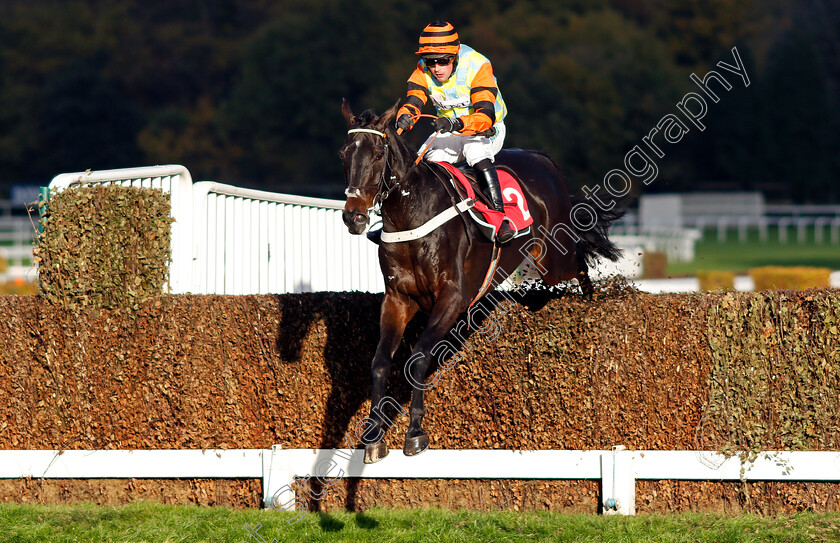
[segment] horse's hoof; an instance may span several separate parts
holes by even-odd
[[[404,446],[404,454],[407,456],[413,456],[421,453],[427,449],[429,445],[429,439],[428,435],[424,433],[424,434],[414,437],[406,438]]]
[[[366,445],[365,450],[364,464],[370,464],[375,463],[386,457],[389,451],[385,443],[383,442],[379,442],[375,444]]]

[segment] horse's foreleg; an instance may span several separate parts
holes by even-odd
[[[432,356],[439,356],[450,350],[443,348],[435,349],[445,338],[446,334],[451,330],[457,320],[459,303],[444,298],[439,300],[432,311],[427,325],[415,346],[405,368],[405,374],[413,389],[410,407],[410,420],[404,447],[404,454],[411,456],[423,452],[429,445],[429,437],[422,428],[422,419],[425,412],[424,401],[424,391],[430,389],[434,384],[429,385],[424,383],[432,364]]]
[[[373,463],[379,461],[387,455],[388,449],[383,439],[386,431],[386,419],[383,412],[386,397],[385,392],[394,354],[398,347],[406,326],[418,309],[416,305],[407,298],[386,291],[381,308],[380,323],[380,339],[371,366],[372,386],[370,415],[367,420],[366,428],[361,439],[365,445],[365,463]]]

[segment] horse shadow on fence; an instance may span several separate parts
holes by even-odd
[[[287,296],[283,304],[283,320],[276,346],[284,360],[301,362],[301,354],[314,321],[323,321],[325,328],[323,359],[329,379],[324,416],[318,446],[323,449],[340,448],[363,448],[360,437],[356,435],[353,419],[371,396],[370,363],[374,355],[379,338],[379,313],[382,295],[363,293],[313,293]],[[538,311],[550,301],[568,294],[568,290],[525,289],[514,296],[492,292],[480,301],[486,311],[472,312],[469,321],[466,312],[461,315],[455,328],[463,333],[449,336],[450,344],[459,351],[484,325],[503,300],[513,300],[533,311]],[[407,425],[407,407],[412,389],[403,372],[405,364],[426,323],[427,317],[420,312],[408,325],[394,359],[386,393],[406,408],[405,413],[396,412],[386,413],[387,419],[397,426]],[[312,474],[310,478],[298,484],[308,496],[307,503],[310,511],[324,511],[324,501],[330,489],[323,484],[329,474]],[[358,501],[359,478],[348,478],[346,484],[345,511],[362,511],[363,505]],[[448,362],[449,357],[435,361],[429,372],[430,376]]]
[[[323,342],[323,362],[327,375],[324,391],[314,389],[313,401],[324,401],[324,418],[313,434],[318,436],[316,446],[322,449],[362,447],[352,425],[354,417],[369,399],[371,390],[370,365],[379,337],[379,312],[382,294],[353,293],[311,293],[279,296],[282,321],[276,340],[276,348],[283,363],[307,364],[303,354],[308,342],[314,337]],[[311,474],[311,478],[298,482],[298,495],[306,494],[309,511],[323,511],[322,502],[329,491],[317,477],[329,474]],[[398,361],[394,367],[391,383],[396,385],[391,394],[402,405],[410,399],[410,389],[406,383],[402,387],[396,369],[401,367]],[[359,508],[356,502],[358,479],[347,479],[345,509],[356,512]],[[404,344],[397,353],[400,361],[407,358],[407,348]],[[403,343],[417,337],[418,332],[409,330]],[[312,332],[312,328],[319,321],[323,326],[323,333]],[[276,436],[287,441],[289,436]],[[304,373],[311,370],[300,368]]]

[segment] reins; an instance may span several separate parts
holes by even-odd
[[[386,175],[385,168],[383,168],[380,182],[376,185],[364,185],[345,189],[345,194],[348,198],[353,197],[364,200],[361,195],[361,189],[377,188],[377,194],[374,198],[373,205],[380,204],[399,186],[403,178],[407,177],[415,167],[419,165],[430,145],[440,132],[436,131],[433,136],[421,149],[414,163],[405,171],[400,180],[389,186],[385,179]],[[386,132],[368,128],[355,128],[348,130],[347,134],[360,133],[364,133],[376,135],[382,137],[385,141],[385,162],[393,174],[393,166],[388,163],[388,156],[390,149],[390,141]],[[428,114],[421,114],[420,117],[425,117],[436,118],[436,116]],[[401,128],[398,128],[396,133],[400,136],[403,132]],[[397,178],[393,175],[392,174],[391,179]],[[382,190],[383,185],[386,190]]]
[[[364,185],[352,188],[345,189],[345,194],[348,198],[353,197],[364,200],[361,195],[361,189],[377,188],[377,194],[374,198],[373,205],[380,204],[399,186],[402,179],[408,176],[414,168],[420,164],[423,158],[433,142],[441,132],[437,130],[418,152],[418,155],[413,164],[405,171],[400,180],[389,187],[385,179],[385,167],[383,170],[379,184],[375,185]],[[385,141],[385,161],[393,174],[393,167],[389,164],[387,160],[390,149],[390,141],[386,132],[368,128],[355,128],[348,130],[347,134],[360,133],[366,133],[381,136]],[[461,135],[485,135],[490,136],[495,133],[495,129],[492,128],[484,132],[468,134],[461,132]],[[438,117],[430,114],[420,114],[419,117],[425,117],[433,119]],[[396,134],[400,136],[403,132],[403,128],[397,128]],[[383,193],[382,189],[383,185],[386,189]],[[391,180],[397,178],[392,175]]]
[[[345,189],[346,197],[355,197],[364,201],[361,195],[361,189],[377,188],[377,193],[373,201],[374,209],[378,200],[380,205],[401,182],[405,178],[420,164],[431,144],[441,132],[436,130],[433,136],[424,144],[413,163],[403,174],[400,180],[389,186],[386,181],[386,168],[383,167],[380,182],[376,185],[368,185]],[[406,240],[426,235],[425,229],[438,228],[433,224],[436,219],[441,223],[448,221],[447,214],[454,210],[456,214],[461,216],[466,230],[467,226],[463,213],[467,208],[473,206],[474,200],[465,200],[453,206],[422,227],[409,232],[390,234],[397,237],[401,234],[407,234]],[[497,267],[501,254],[501,247],[494,243],[490,264],[479,290],[468,305],[467,312],[468,324],[471,318],[471,308],[488,290]],[[390,141],[386,132],[368,128],[355,128],[348,130],[347,134],[364,133],[380,136],[385,140],[384,155],[385,165],[394,173],[393,166],[388,161],[388,156],[390,149]],[[451,200],[455,201],[445,182],[439,178],[436,171],[429,165],[433,175],[442,183]],[[420,116],[436,118],[436,116],[422,113]],[[403,129],[397,128],[396,134],[401,136]],[[388,233],[383,232],[383,242]],[[467,233],[468,244],[472,241]],[[405,241],[399,238],[390,241]],[[381,191],[384,185],[386,191]],[[392,174],[391,179],[397,178]],[[468,206],[461,208],[464,204]]]
[[[439,135],[440,131],[436,131],[433,136],[421,149],[414,163],[415,167],[418,163],[419,164],[431,144],[434,140]],[[438,118],[434,115],[428,114],[420,114],[420,117],[425,117],[434,119]],[[397,135],[402,135],[403,129],[398,127],[397,131]],[[408,173],[409,169],[406,173]]]

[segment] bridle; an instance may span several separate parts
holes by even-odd
[[[385,140],[383,156],[384,164],[379,182],[374,185],[363,185],[345,189],[345,195],[349,198],[356,198],[365,201],[361,193],[362,190],[371,189],[376,189],[377,192],[373,199],[371,207],[375,208],[381,205],[384,201],[401,183],[396,182],[389,186],[386,177],[386,170],[390,170],[393,174],[393,169],[389,161],[390,142],[386,133],[378,130],[366,128],[357,128],[348,130],[347,134],[362,133],[366,133],[376,135],[381,137]],[[394,181],[397,176],[391,175],[389,180]]]

